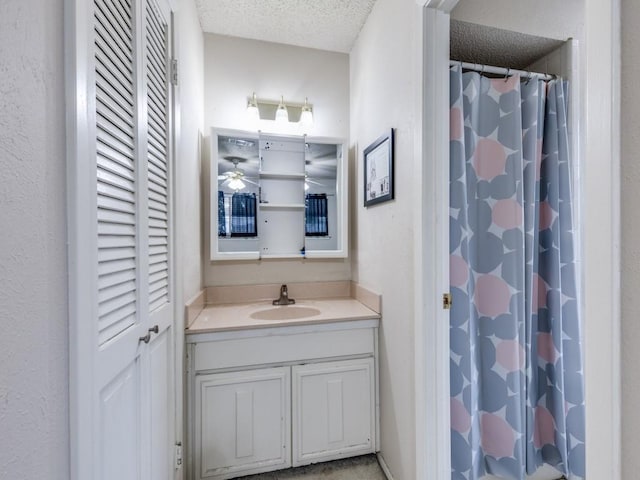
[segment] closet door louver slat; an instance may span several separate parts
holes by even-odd
[[[169,97],[168,72],[168,31],[166,23],[155,6],[153,0],[145,0],[146,26],[145,32],[146,44],[146,79],[148,127],[147,133],[148,171],[148,185],[149,207],[148,211],[149,231],[149,311],[152,312],[169,302],[169,250],[168,209],[169,187],[167,176],[169,151],[168,147]]]
[[[95,0],[94,19],[94,55],[96,75],[96,156],[98,257],[98,343],[102,345],[136,323],[137,306],[136,272],[137,268],[136,235],[135,126],[136,112],[132,11],[131,2],[126,0]]]

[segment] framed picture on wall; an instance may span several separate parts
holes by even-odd
[[[389,131],[380,137],[364,150],[364,206],[367,207],[372,205],[394,199],[393,182],[393,129],[389,129]]]

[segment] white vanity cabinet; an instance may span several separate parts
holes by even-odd
[[[317,324],[191,334],[187,335],[188,349],[189,415],[188,476],[190,480],[225,479],[363,454],[376,452],[378,444],[377,341],[378,318]]]

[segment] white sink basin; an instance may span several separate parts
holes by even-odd
[[[250,314],[250,318],[258,320],[287,320],[309,318],[320,314],[321,312],[318,308],[290,305],[288,306],[275,306],[256,311]]]

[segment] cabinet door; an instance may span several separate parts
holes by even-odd
[[[375,396],[374,363],[373,358],[293,366],[293,465],[298,466],[333,459],[374,452],[375,448]]]
[[[195,427],[196,431],[195,448],[197,478],[232,478],[242,475],[290,467],[290,367],[275,368],[196,376]]]

